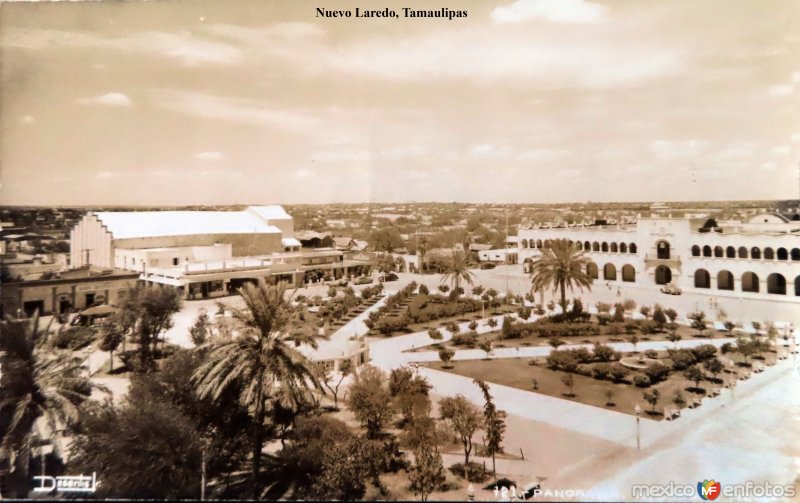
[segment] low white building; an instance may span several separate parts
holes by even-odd
[[[585,251],[591,260],[587,268],[588,274],[596,279],[611,282],[627,282],[656,287],[671,283],[686,291],[716,295],[732,292],[739,296],[767,296],[800,303],[800,221],[776,214],[760,214],[745,222],[714,222],[710,220],[699,220],[664,218],[645,218],[631,224],[518,229],[520,259],[529,263],[541,249],[547,248],[552,239],[569,239],[577,249]]]

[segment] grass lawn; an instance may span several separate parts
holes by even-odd
[[[561,380],[564,373],[547,368],[544,358],[505,358],[488,360],[474,360],[451,362],[453,368],[444,368],[444,364],[440,362],[424,364],[431,368],[507,386],[622,412],[633,415],[637,403],[645,412],[644,416],[657,420],[663,419],[663,407],[678,408],[673,402],[676,392],[680,390],[688,405],[693,397],[708,396],[714,388],[723,388],[724,382],[711,382],[712,376],[706,372],[708,379],[700,382],[699,389],[694,390],[694,383],[685,378],[682,371],[673,371],[666,380],[646,388],[635,387],[631,382],[634,372],[629,375],[625,382],[617,383],[603,381],[573,373],[574,383],[573,390],[574,396],[568,396],[569,389]],[[655,414],[652,413],[652,406],[643,399],[643,392],[651,392],[654,388],[659,390],[661,397],[655,408]],[[751,362],[772,363],[776,360],[777,354],[773,352],[765,352],[762,360],[751,358]],[[721,359],[731,359],[738,364],[743,358],[737,353],[727,353]],[[717,380],[727,382],[734,377],[727,369]],[[607,404],[606,390],[613,390],[612,405]],[[749,373],[750,369],[737,366],[735,370],[741,374]],[[658,358],[666,358],[666,352],[660,352]],[[536,365],[529,365],[530,360],[536,361]],[[533,385],[534,378],[537,382],[537,390]],[[594,364],[585,364],[588,368]]]

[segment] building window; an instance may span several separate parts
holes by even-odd
[[[772,248],[768,247],[764,249],[764,259],[767,260],[774,260],[775,256],[774,257],[774,252]]]
[[[767,281],[767,290],[769,294],[775,294],[786,295],[786,281],[783,275],[777,273],[773,273],[768,276]]]
[[[175,266],[179,265],[179,258],[175,257],[172,261],[173,265]]]
[[[694,245],[691,249],[691,254],[696,257],[701,255],[701,251],[699,246],[698,245]]]
[[[736,258],[736,251],[734,247],[730,246],[729,245],[726,249],[726,258]]]
[[[708,271],[704,269],[697,269],[694,274],[694,284],[695,288],[710,288],[710,275]]]
[[[761,257],[761,252],[759,248],[757,247],[753,247],[751,250],[751,258],[754,259],[760,259]]]
[[[782,247],[777,250],[777,259],[780,260],[784,260],[782,261],[788,260],[788,253],[786,249]]]
[[[741,278],[741,288],[743,292],[751,292],[755,293],[759,292],[759,279],[757,275],[751,272],[745,272]]]
[[[622,282],[635,282],[635,270],[633,266],[629,264],[627,264],[622,267]]]
[[[712,250],[710,246],[709,245],[705,245],[703,248],[703,256],[706,257],[711,257],[712,255]]]
[[[746,247],[740,247],[738,250],[738,257],[741,258],[747,259],[748,257],[748,251]]]
[[[718,273],[717,280],[717,288],[720,290],[734,290],[734,279],[732,273],[725,270],[723,270]]]

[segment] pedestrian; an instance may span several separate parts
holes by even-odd
[[[617,289],[617,297],[621,297],[621,291],[619,287]]]

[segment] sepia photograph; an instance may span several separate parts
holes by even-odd
[[[124,500],[784,502],[800,501],[800,6],[797,0],[0,0],[0,500]]]

